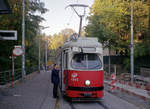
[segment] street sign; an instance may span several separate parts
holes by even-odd
[[[12,52],[13,54],[13,56],[19,56],[23,54],[23,49],[20,47],[15,47]]]
[[[7,0],[0,0],[0,14],[7,14],[11,13],[11,10]]]
[[[11,30],[0,30],[0,40],[17,40],[17,31]]]
[[[14,68],[15,62],[14,64],[15,60],[14,62],[15,59],[15,56],[19,56],[23,54],[24,53],[22,48],[19,44],[18,46],[14,46],[16,47],[12,50],[12,66],[11,79],[11,87],[13,87],[14,76],[15,74],[14,70],[15,66]]]

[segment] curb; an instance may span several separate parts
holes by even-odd
[[[117,83],[118,81],[118,83],[127,85],[137,88],[145,90],[150,91],[150,85],[146,84],[142,84],[136,83],[127,82],[120,80],[116,80]],[[107,77],[106,80],[111,80],[111,79]]]
[[[145,101],[150,102],[150,98],[146,97],[142,95],[140,95],[134,92],[132,92],[123,88],[116,86],[115,85],[116,90],[118,90],[122,92],[124,92],[133,96],[136,96],[140,98]],[[109,86],[111,86],[111,84],[107,82],[104,83],[107,84]]]

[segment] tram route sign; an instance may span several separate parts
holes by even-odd
[[[11,30],[0,30],[0,40],[17,40],[17,31]]]

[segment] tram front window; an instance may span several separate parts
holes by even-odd
[[[91,54],[87,53],[83,54],[79,53],[81,54],[76,54],[73,56],[71,64],[74,69],[80,69],[84,70],[91,69],[100,69],[102,67],[102,63],[101,60],[100,60],[98,55],[96,54]]]

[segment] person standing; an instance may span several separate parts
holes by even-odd
[[[57,95],[58,92],[57,89],[58,91],[59,81],[60,81],[59,74],[59,68],[57,64],[54,64],[54,66],[52,70],[51,79],[52,84],[53,82],[53,98],[57,98],[58,97],[58,93]]]

